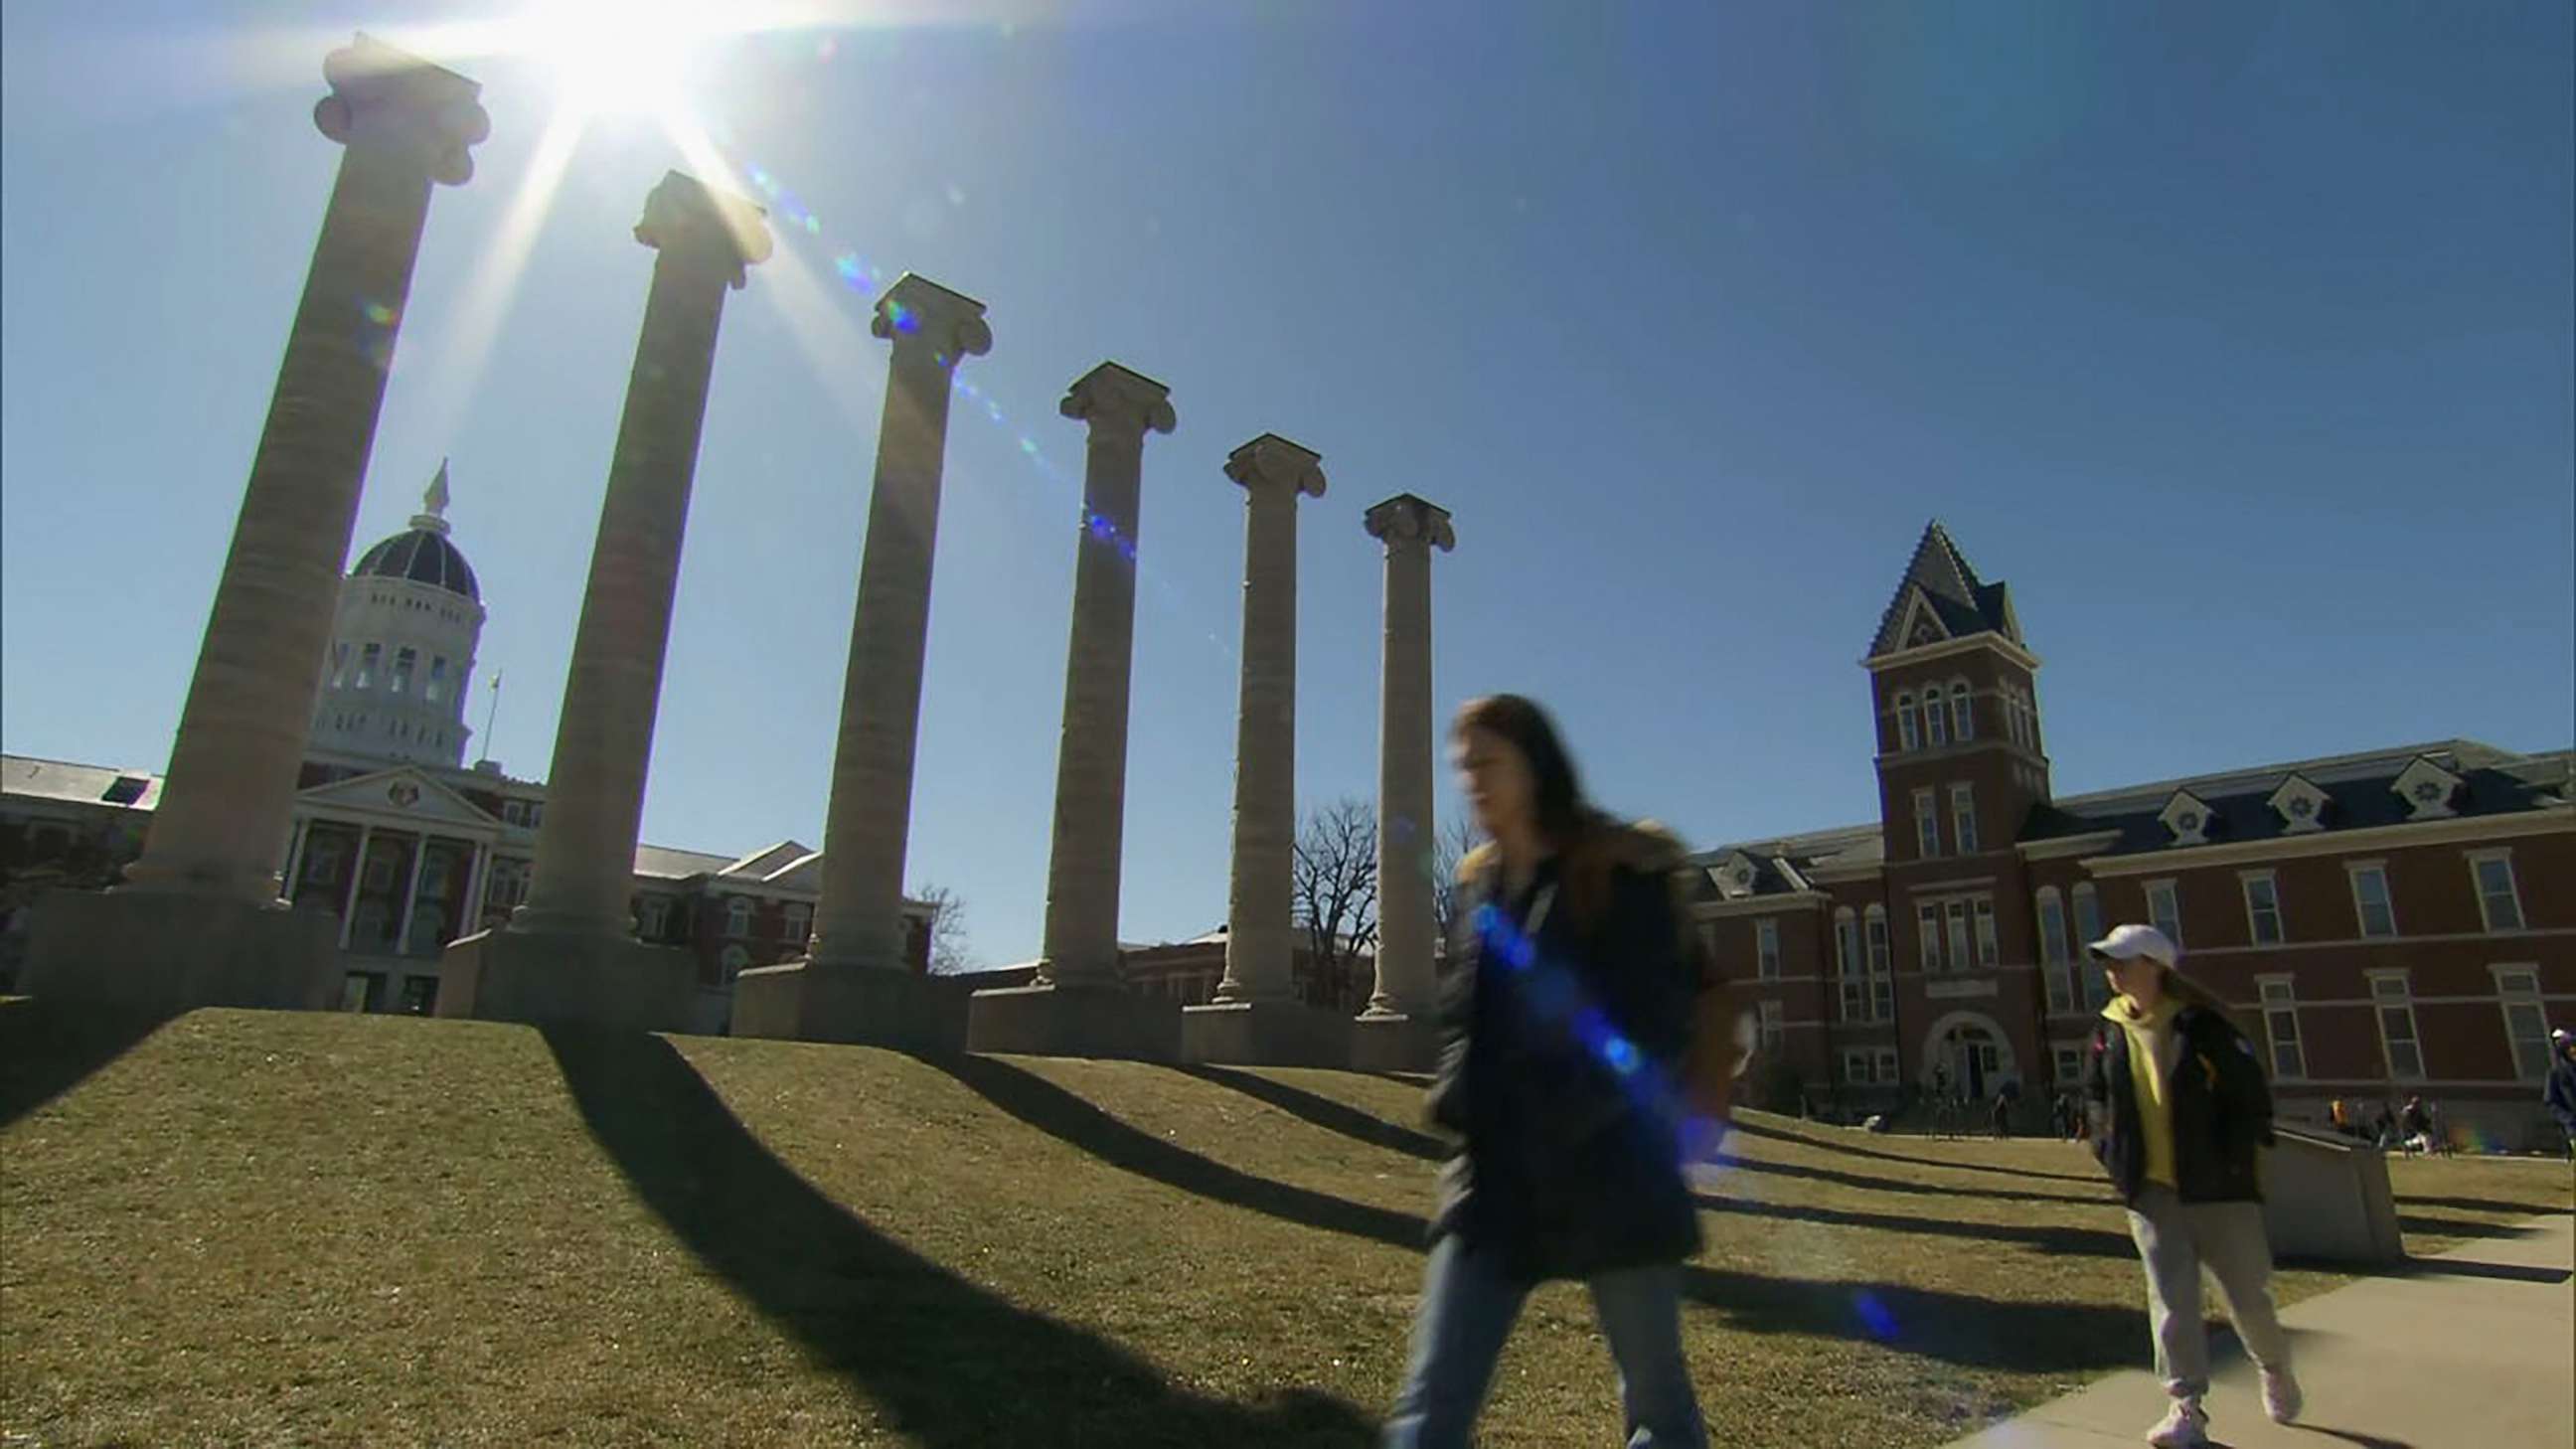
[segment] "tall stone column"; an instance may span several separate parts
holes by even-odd
[[[1211,1005],[1184,1012],[1184,1050],[1193,1059],[1265,1064],[1341,1065],[1347,1048],[1342,1021],[1294,999],[1293,853],[1296,821],[1294,787],[1296,676],[1296,506],[1301,496],[1323,497],[1327,484],[1316,453],[1274,434],[1264,434],[1232,452],[1224,471],[1246,494],[1246,552],[1226,970]]]
[[[278,869],[359,497],[434,184],[462,185],[489,127],[476,83],[362,35],[323,63],[331,92],[315,105],[316,128],[344,147],[176,734],[167,780],[143,850],[118,898],[72,900],[36,918],[24,988],[41,994],[167,1005],[325,1006],[337,995],[328,935],[281,908]],[[276,913],[270,921],[222,906]]]
[[[1419,497],[1401,493],[1367,510],[1366,530],[1385,543],[1378,863],[1379,928],[1375,991],[1354,1037],[1354,1064],[1365,1070],[1428,1070],[1436,1049],[1430,1016],[1434,1001],[1434,923],[1432,898],[1434,727],[1432,699],[1430,550],[1455,548],[1451,514]]]
[[[1169,433],[1177,422],[1164,385],[1106,361],[1074,383],[1059,407],[1064,416],[1089,424],[1083,508],[1080,522],[1055,809],[1039,982],[1116,982],[1123,826],[1143,444],[1148,431]]]
[[[635,944],[631,912],[633,865],[687,515],[724,298],[772,248],[759,208],[674,171],[657,184],[633,233],[656,257],[597,532],[565,689],[527,900],[503,932],[451,948],[441,1014],[521,1019],[572,1019],[677,1028],[686,1022],[695,972],[685,952]]]
[[[941,1014],[904,969],[903,887],[935,547],[953,372],[963,357],[986,354],[993,340],[982,303],[908,272],[877,301],[871,332],[892,344],[828,807],[814,929],[806,961],[743,973],[735,985],[735,1034],[955,1047],[964,1024],[956,1002]]]

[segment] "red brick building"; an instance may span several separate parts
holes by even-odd
[[[2576,1016],[2576,804],[2571,804],[2570,751],[2528,757],[2462,739],[2220,772],[2069,797],[2054,796],[2034,683],[2041,663],[2026,644],[2005,584],[1982,582],[1937,522],[1918,546],[1865,658],[1876,722],[1880,817],[1874,824],[1725,846],[1700,855],[1716,891],[1701,908],[1704,929],[1757,1013],[1766,1060],[1796,1078],[1808,1099],[1854,1111],[1889,1107],[1929,1087],[1985,1099],[2010,1080],[2041,1101],[2071,1079],[2106,989],[2081,947],[2119,921],[2152,921],[2184,944],[2186,971],[2228,1001],[2268,1054],[2283,1114],[2322,1122],[2336,1097],[2371,1106],[2421,1092],[2456,1128],[2513,1146],[2555,1138],[2537,1102],[2551,1022]]]

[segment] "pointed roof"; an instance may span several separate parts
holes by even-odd
[[[1873,658],[1922,642],[1906,632],[1911,611],[1917,605],[1929,612],[1948,638],[1993,632],[2018,645],[2023,643],[2005,584],[1982,582],[1939,520],[1930,520],[1887,607],[1868,653]]]

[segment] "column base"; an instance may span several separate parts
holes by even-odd
[[[1439,1025],[1427,1014],[1369,1013],[1352,1020],[1350,1065],[1354,1071],[1428,1074],[1437,1071],[1440,1045]]]
[[[1246,1066],[1297,1066],[1347,1069],[1353,1044],[1349,1021],[1337,1013],[1292,1000],[1242,1001],[1183,1008],[1182,1045],[1185,1061]]]
[[[222,897],[130,890],[101,893],[59,890],[33,904],[19,990],[39,998],[166,1012],[209,1006],[320,1010],[336,1006],[342,978],[337,949],[338,922],[328,914]]]
[[[735,1036],[859,1044],[937,1055],[954,1054],[964,1050],[967,1032],[967,990],[960,982],[903,971],[861,967],[817,967],[809,960],[745,970],[735,980],[731,1034]]]
[[[468,936],[449,945],[441,957],[437,1016],[662,1032],[686,1032],[696,1014],[698,963],[688,950],[596,935],[522,931],[506,928]]]
[[[1182,1023],[1180,1007],[1168,999],[1142,996],[1113,985],[1044,984],[974,992],[969,1004],[966,1046],[971,1052],[1100,1058],[1174,1064],[1182,1060]]]

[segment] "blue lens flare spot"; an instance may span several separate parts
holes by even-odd
[[[1899,1330],[1899,1325],[1895,1315],[1873,1292],[1861,1290],[1854,1294],[1853,1306],[1865,1329],[1874,1338],[1882,1342],[1894,1340]]]

